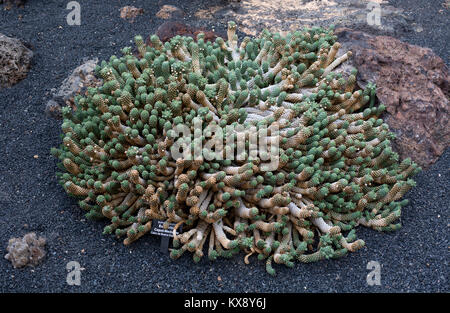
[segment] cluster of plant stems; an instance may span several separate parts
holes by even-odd
[[[68,193],[81,199],[79,203],[91,218],[108,218],[111,223],[104,228],[104,233],[125,236],[124,243],[129,244],[150,231],[154,219],[176,224],[171,258],[178,258],[186,251],[192,252],[196,263],[206,253],[211,260],[244,251],[246,264],[252,254],[266,261],[266,270],[274,275],[273,262],[292,267],[295,260],[306,263],[331,258],[337,258],[362,247],[365,243],[355,237],[355,226],[362,225],[381,231],[398,229],[401,209],[408,201],[400,199],[415,184],[409,177],[420,169],[409,158],[400,162],[389,144],[393,136],[380,116],[385,107],[375,104],[375,86],[370,84],[363,90],[356,90],[356,70],[349,74],[336,73],[335,69],[352,55],[350,51],[338,56],[340,46],[332,29],[311,28],[289,33],[285,36],[265,30],[256,38],[245,37],[239,45],[234,22],[229,22],[227,41],[219,37],[213,42],[206,42],[202,33],[195,38],[177,36],[163,44],[156,35],[150,36],[150,44],[145,44],[141,36],[135,36],[137,54],[129,47],[122,49],[123,57],[113,56],[95,69],[104,82],[100,88],[89,88],[87,96],[77,96],[75,109],[63,108],[62,147],[51,150],[61,161],[60,182]],[[224,157],[209,160],[206,150],[200,158],[175,158],[171,146],[181,142],[192,149],[205,144],[208,136],[196,136],[195,123],[203,130],[212,125],[221,129],[223,138],[241,139],[249,146],[254,130],[267,129],[266,144],[269,150],[254,154],[246,152],[232,158],[226,158],[229,146],[218,152]],[[267,162],[261,157],[266,153],[276,154],[276,168],[267,171]],[[191,136],[177,138],[175,128],[181,124],[192,130]],[[227,132],[227,126],[244,126],[240,132]],[[275,139],[279,146],[271,147]],[[176,234],[181,224],[183,232]]]

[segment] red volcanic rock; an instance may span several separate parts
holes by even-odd
[[[180,22],[172,21],[166,21],[157,28],[156,34],[160,39],[160,40],[164,42],[169,41],[173,37],[178,35],[183,36],[189,36],[195,39],[198,34],[202,32],[205,34],[205,41],[214,41],[218,36],[214,32],[192,27],[189,26]]]
[[[393,142],[394,147],[402,158],[410,157],[423,167],[427,167],[436,161],[439,157],[450,144],[449,111],[449,96],[450,92],[449,71],[442,59],[434,54],[431,49],[409,44],[388,36],[374,36],[361,32],[348,29],[339,29],[337,33],[343,51],[351,50],[353,54],[351,61],[358,70],[358,83],[363,86],[370,81],[375,82],[377,87],[376,93],[380,102],[386,105],[387,111],[383,117],[397,137]]]

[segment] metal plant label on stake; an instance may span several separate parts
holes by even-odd
[[[173,235],[173,230],[176,224],[177,223],[168,223],[164,221],[156,219],[152,221],[151,231],[150,232],[151,234],[161,236],[160,251],[164,253],[164,254],[168,254],[169,242],[169,238],[174,236]],[[182,225],[181,225],[177,228],[176,232],[177,236],[182,230]]]

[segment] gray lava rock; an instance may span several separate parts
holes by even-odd
[[[76,94],[80,93],[87,87],[91,86],[93,87],[97,85],[99,81],[94,74],[95,67],[99,60],[96,58],[84,62],[83,64],[74,69],[72,73],[64,80],[59,88],[52,90],[52,99],[47,102],[45,111],[50,116],[56,118],[61,118],[61,107],[67,105],[74,106],[74,101],[73,99]]]
[[[36,234],[33,232],[26,234],[21,238],[11,238],[8,243],[8,247],[7,248],[8,254],[5,255],[5,259],[11,261],[14,268],[19,268],[23,267],[27,265],[37,265],[45,257],[46,253],[44,249],[46,242],[45,238],[41,237],[37,238]]]
[[[33,53],[31,50],[24,46],[20,40],[8,37],[0,33],[0,89],[4,87],[10,87],[26,77],[29,70]]]
[[[358,69],[357,83],[363,88],[369,81],[377,84],[376,94],[381,103],[385,104],[387,108],[383,118],[390,128],[397,136],[393,143],[394,148],[402,158],[410,157],[425,169],[437,160],[442,153],[450,146],[449,112],[450,84],[450,72],[443,60],[434,53],[431,49],[409,44],[389,36],[375,36],[345,28],[335,31],[342,46],[340,53],[350,50],[354,53],[347,64]]]

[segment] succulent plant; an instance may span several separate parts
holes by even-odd
[[[154,219],[175,223],[172,258],[178,258],[187,250],[193,253],[194,261],[198,262],[206,250],[209,258],[230,257],[242,250],[246,253],[245,262],[253,254],[266,261],[266,270],[274,275],[273,262],[293,267],[294,261],[309,262],[340,257],[363,246],[364,242],[355,238],[355,227],[361,224],[379,231],[397,230],[401,209],[408,201],[400,199],[415,184],[409,177],[421,169],[409,159],[400,161],[389,145],[393,135],[380,117],[385,106],[375,104],[375,87],[372,83],[363,90],[355,90],[356,70],[346,74],[333,71],[351,55],[351,51],[337,57],[340,46],[332,29],[312,28],[289,33],[285,36],[264,31],[256,39],[247,37],[238,45],[235,22],[228,22],[228,39],[217,38],[215,42],[206,42],[202,33],[195,38],[177,36],[164,44],[154,34],[147,45],[141,36],[134,37],[138,52],[134,55],[131,47],[122,48],[123,57],[113,56],[95,69],[103,81],[102,87],[89,89],[86,95],[76,97],[76,109],[63,108],[62,146],[51,150],[61,161],[59,179],[67,193],[80,199],[79,204],[91,218],[107,218],[111,221],[103,233],[125,236],[124,243],[129,244],[149,232]],[[207,129],[215,126],[216,139],[240,140],[248,150],[238,155],[234,154],[235,143],[217,150],[211,159],[211,151],[204,149],[212,132]],[[176,157],[171,148],[181,143],[189,153],[200,147],[200,155]],[[251,139],[262,130],[266,131],[266,137],[260,137],[268,150],[253,146]],[[176,131],[181,124],[193,132],[182,137]],[[275,167],[268,168],[267,154],[275,155]],[[183,224],[183,232],[175,233]]]

